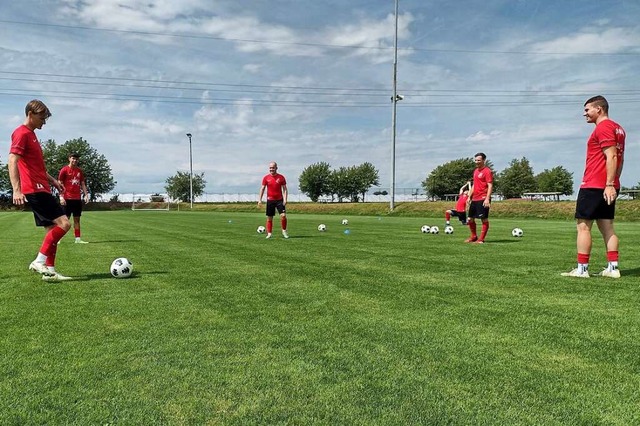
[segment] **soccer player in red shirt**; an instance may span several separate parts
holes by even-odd
[[[457,217],[463,225],[467,225],[467,217],[466,210],[468,195],[469,190],[471,186],[471,182],[467,182],[460,188],[459,192],[459,196],[456,204],[455,209],[450,209],[445,211],[445,226],[450,226],[450,217]]]
[[[469,227],[472,235],[464,242],[483,244],[489,228],[489,214],[491,199],[493,188],[493,175],[491,169],[485,165],[486,155],[481,152],[474,155],[474,161],[476,165],[473,177],[473,185],[469,193],[469,198],[468,202],[469,206]],[[482,229],[480,237],[477,236],[477,229],[475,221],[476,218],[481,219],[482,225]]]
[[[41,129],[51,115],[50,111],[44,103],[38,100],[32,100],[25,107],[26,119],[13,133],[8,162],[9,175],[13,192],[13,203],[21,207],[27,201],[33,210],[36,226],[45,227],[46,233],[39,252],[35,260],[29,265],[29,269],[42,274],[43,280],[52,281],[61,281],[71,279],[56,272],[55,263],[58,242],[70,230],[70,222],[56,199],[51,193],[50,184],[63,193],[64,189],[60,182],[47,173],[41,147],[34,130]]]
[[[574,277],[589,278],[588,266],[592,245],[591,228],[595,219],[599,230],[603,237],[607,253],[608,265],[599,275],[604,277],[619,278],[618,259],[619,240],[614,230],[615,204],[620,187],[620,177],[623,165],[626,135],[623,128],[608,117],[609,102],[602,96],[596,96],[587,100],[584,105],[584,115],[586,122],[595,124],[595,128],[587,141],[586,164],[576,203],[575,217],[577,221],[577,268],[560,275]]]
[[[276,209],[280,215],[282,232],[284,239],[289,238],[287,230],[286,206],[288,194],[285,177],[277,172],[278,167],[276,162],[269,163],[269,174],[265,175],[262,180],[262,185],[259,194],[258,206],[262,206],[262,198],[266,188],[267,192],[267,202],[266,209],[267,223],[266,221],[267,234],[266,239],[272,238],[273,223],[273,219]]]
[[[73,223],[75,239],[75,243],[86,244],[87,242],[81,239],[80,219],[83,208],[82,193],[84,193],[84,202],[89,203],[89,196],[83,171],[78,167],[79,153],[72,153],[68,158],[70,163],[63,167],[59,173],[58,179],[64,187],[64,192],[60,194],[60,203],[64,206],[66,215],[69,219],[73,214]]]

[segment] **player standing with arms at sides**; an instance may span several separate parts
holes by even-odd
[[[12,133],[12,141],[8,161],[9,175],[13,191],[13,203],[19,206],[23,206],[25,202],[29,203],[33,211],[36,226],[41,226],[45,228],[46,233],[39,252],[35,260],[29,265],[29,269],[42,274],[43,280],[52,281],[60,281],[72,279],[55,272],[55,261],[58,242],[70,230],[70,222],[56,199],[51,193],[50,184],[56,187],[62,193],[65,188],[53,177],[47,173],[41,147],[34,130],[41,129],[51,115],[50,111],[44,103],[38,100],[32,100],[25,107],[26,120]]]
[[[469,192],[469,198],[467,202],[469,205],[469,219],[468,224],[472,235],[464,242],[472,243],[483,244],[489,229],[489,214],[491,199],[493,188],[493,175],[491,169],[485,165],[486,159],[486,155],[482,152],[475,154],[474,159],[476,167],[473,176],[473,185]],[[480,237],[477,236],[477,227],[475,221],[476,218],[481,219],[482,225],[482,229]]]
[[[623,165],[626,134],[623,128],[608,117],[609,102],[602,96],[594,96],[584,103],[584,115],[587,123],[595,123],[595,128],[587,142],[586,162],[584,174],[577,198],[575,217],[577,221],[577,267],[570,272],[560,274],[563,276],[589,278],[588,267],[592,243],[591,230],[594,219],[604,240],[607,254],[608,266],[599,275],[604,277],[619,278],[618,259],[619,240],[614,230],[615,203],[620,187],[620,177]]]
[[[459,191],[459,196],[456,204],[455,209],[445,210],[445,226],[450,226],[450,217],[457,217],[463,225],[467,225],[467,216],[466,211],[468,195],[469,191],[471,187],[471,182],[469,181],[462,186]]]
[[[69,164],[60,169],[58,179],[64,188],[64,192],[60,194],[60,203],[64,206],[66,215],[69,220],[73,214],[73,223],[75,239],[75,243],[85,244],[89,243],[81,239],[80,219],[83,209],[82,192],[84,195],[84,203],[89,203],[89,196],[83,171],[78,167],[79,153],[73,153],[68,156]]]
[[[262,206],[262,198],[266,188],[267,192],[267,202],[266,209],[267,223],[266,221],[267,234],[266,239],[272,238],[273,223],[273,219],[276,209],[280,215],[282,234],[285,239],[289,238],[287,231],[286,207],[288,194],[285,177],[277,172],[278,167],[276,161],[269,163],[269,174],[265,175],[262,180],[262,185],[259,194],[258,206]]]

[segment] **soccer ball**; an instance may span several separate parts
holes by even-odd
[[[323,232],[327,230],[325,229],[327,229],[325,224],[320,224],[317,229],[319,230],[317,231]]]
[[[453,234],[454,230],[454,229],[451,225],[445,227],[444,232],[446,234]]]
[[[421,228],[421,232],[424,233],[430,233],[430,227],[427,225],[423,225]]]
[[[264,226],[258,226],[257,231],[257,233],[261,234],[265,233],[266,229]]]
[[[518,238],[523,236],[523,230],[520,228],[514,228],[512,231],[512,236]]]
[[[348,225],[349,221],[348,223],[348,219],[343,219],[341,223],[343,224],[341,225]]]
[[[430,229],[430,233],[433,234],[437,234],[439,233],[439,229],[438,226],[432,226]]]
[[[116,258],[112,263],[110,269],[111,275],[116,278],[126,278],[131,276],[133,271],[133,266],[131,262],[126,258]]]

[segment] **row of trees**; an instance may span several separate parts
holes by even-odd
[[[370,163],[366,162],[358,166],[342,167],[336,170],[331,170],[331,166],[325,162],[320,162],[311,165],[304,169],[299,178],[299,187],[300,191],[309,197],[312,201],[316,202],[322,197],[330,197],[332,201],[338,200],[340,202],[346,199],[352,202],[364,201],[365,195],[371,187],[379,185],[379,171]]]
[[[114,181],[110,164],[104,155],[100,154],[85,140],[81,138],[76,138],[59,145],[53,140],[48,140],[42,143],[43,155],[50,175],[57,178],[59,172],[61,168],[68,164],[68,156],[74,152],[80,155],[81,166],[86,178],[89,195],[91,201],[95,201],[99,195],[110,192],[118,182]],[[0,191],[6,194],[12,194],[12,189],[9,178],[7,165],[0,162]]]
[[[524,157],[520,159],[513,159],[505,169],[497,174],[490,160],[486,164],[494,173],[494,193],[499,194],[506,198],[517,198],[528,192],[558,192],[564,195],[571,195],[573,191],[573,174],[561,166],[545,170],[537,175],[535,175],[528,159]],[[437,167],[430,173],[422,183],[425,192],[432,196],[443,198],[445,194],[458,193],[460,187],[473,176],[475,165],[473,158],[463,158],[448,162]]]
[[[101,154],[85,140],[81,138],[76,138],[59,145],[53,139],[41,143],[45,162],[51,175],[56,177],[61,168],[68,164],[68,156],[72,153],[78,153],[80,157],[80,166],[85,174],[90,200],[94,201],[102,194],[108,193],[114,189],[117,182],[113,178],[111,167],[105,156]],[[189,173],[178,171],[176,175],[167,178],[165,189],[171,198],[189,202],[191,193]],[[12,191],[7,165],[0,160],[0,191],[9,201]],[[193,192],[194,198],[201,195],[204,191],[205,186],[204,173],[193,175]]]

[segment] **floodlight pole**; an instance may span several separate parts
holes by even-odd
[[[392,211],[395,206],[395,178],[396,134],[396,118],[397,102],[403,97],[399,97],[397,93],[397,72],[398,52],[397,54],[398,46],[398,6],[399,0],[395,0],[395,26],[394,49],[393,76],[393,94],[391,99],[392,101],[392,134],[391,157],[391,171],[390,194],[390,210]]]
[[[192,134],[187,132],[186,136],[188,137],[189,141],[189,149],[190,171],[190,208],[193,209],[193,178],[192,157]]]

